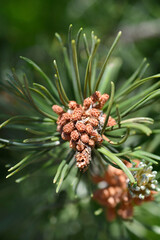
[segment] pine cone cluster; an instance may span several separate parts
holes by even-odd
[[[59,115],[57,122],[57,129],[61,134],[62,139],[70,142],[70,148],[76,150],[76,154],[75,156],[77,163],[77,167],[83,170],[87,168],[90,162],[91,158],[91,151],[93,147],[94,149],[95,144],[101,145],[103,139],[100,133],[105,121],[106,116],[101,110],[109,98],[108,94],[101,95],[100,91],[96,91],[91,97],[86,98],[83,102],[83,106],[75,101],[70,101],[68,105],[68,110],[66,113],[63,108],[57,105],[53,105],[52,109],[55,113]],[[114,126],[117,122],[111,117],[109,117],[107,126]]]

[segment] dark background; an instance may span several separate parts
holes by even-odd
[[[28,57],[36,62],[46,71],[52,75],[52,60],[56,57],[57,49],[57,42],[54,36],[55,32],[59,32],[65,42],[67,39],[68,24],[72,23],[75,34],[81,26],[88,35],[92,30],[102,39],[102,45],[108,47],[119,30],[122,30],[122,36],[119,48],[118,55],[122,60],[122,66],[120,74],[127,77],[133,72],[145,56],[148,60],[150,67],[147,71],[147,75],[152,74],[160,73],[160,4],[158,0],[127,1],[99,0],[63,0],[59,1],[55,0],[20,0],[0,0],[0,81],[4,81],[7,73],[12,67],[25,69],[24,62],[18,58],[20,55]],[[39,240],[62,239],[110,239],[105,228],[105,218],[103,214],[96,218],[93,214],[92,203],[87,199],[82,201],[70,200],[73,194],[71,189],[68,198],[64,190],[58,195],[55,194],[55,190],[52,181],[54,174],[51,170],[37,172],[33,177],[19,184],[14,182],[15,178],[5,179],[7,172],[5,166],[8,162],[15,161],[19,156],[17,153],[5,150],[0,152],[0,215],[0,239],[5,240],[22,240],[35,239]],[[1,88],[0,104],[1,110],[0,115],[3,120],[4,114],[13,111],[6,108],[7,101],[12,101]],[[152,145],[151,151],[159,154],[159,138],[150,137],[156,143]],[[157,234],[150,236],[151,232],[145,229],[143,235],[149,239],[159,239]],[[157,114],[159,107],[159,103],[156,104],[149,114],[156,117],[159,122]],[[141,234],[135,237],[130,234],[130,239],[139,239]],[[0,133],[1,136],[7,136],[7,130]],[[155,225],[159,225],[155,217],[148,220],[155,221]],[[115,232],[116,226],[111,225],[111,231]],[[116,235],[111,239],[120,239]]]

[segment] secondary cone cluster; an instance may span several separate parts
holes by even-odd
[[[137,183],[136,185],[132,184],[133,185],[129,184],[129,190],[132,197],[137,197],[140,199],[144,199],[151,194],[151,192],[155,191],[159,191],[158,186],[157,188],[158,181],[155,179],[157,174],[157,171],[153,171],[152,172],[153,168],[152,166],[149,166],[143,162],[141,162],[137,164],[137,167],[141,168],[141,170],[133,172],[133,175]]]
[[[70,101],[68,105],[68,110],[66,113],[63,108],[57,105],[53,105],[52,109],[55,113],[59,115],[57,122],[57,129],[61,134],[62,139],[70,142],[70,148],[76,150],[76,154],[75,157],[77,162],[77,166],[81,171],[87,168],[90,162],[91,158],[91,151],[93,147],[94,149],[95,144],[102,144],[103,139],[100,133],[104,124],[106,116],[101,110],[109,98],[108,94],[101,95],[100,91],[96,91],[91,97],[86,98],[83,102],[83,106],[75,101]],[[107,126],[114,126],[117,122],[110,116],[108,120]]]
[[[113,167],[109,165],[107,170],[105,173],[104,177],[100,177],[96,176],[93,179],[94,182],[98,183],[99,189],[94,192],[93,199],[97,201],[102,206],[106,207],[106,216],[109,221],[111,221],[115,219],[117,215],[121,217],[123,219],[128,219],[132,217],[133,217],[134,204],[135,205],[140,205],[144,202],[149,201],[153,201],[154,199],[154,194],[157,192],[150,189],[147,194],[144,194],[144,188],[143,190],[139,188],[136,190],[139,190],[138,194],[135,194],[135,188],[134,191],[134,196],[133,193],[131,195],[131,191],[128,187],[128,181],[127,177],[123,171],[119,169]],[[136,171],[135,170],[135,175],[138,174],[139,178],[143,180],[143,176],[144,172]],[[125,163],[127,167],[131,167],[131,164],[125,161]],[[143,194],[143,198],[140,196]],[[140,165],[141,167],[141,162]],[[149,173],[149,168],[148,171]],[[158,189],[153,189],[156,190]]]

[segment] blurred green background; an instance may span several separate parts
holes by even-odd
[[[92,30],[102,39],[102,47],[108,47],[118,31],[122,29],[122,38],[117,51],[119,57],[123,60],[120,75],[128,78],[140,63],[145,56],[148,60],[150,67],[147,71],[147,74],[155,74],[160,72],[160,5],[159,0],[140,0],[128,1],[124,0],[120,1],[107,0],[63,0],[59,1],[55,0],[26,0],[7,0],[0,2],[0,82],[6,78],[6,74],[12,67],[25,69],[24,64],[19,58],[20,55],[25,56],[33,60],[51,75],[52,73],[52,61],[56,56],[58,45],[54,36],[55,32],[59,32],[65,42],[67,38],[68,25],[72,22],[75,34],[81,26],[89,36]],[[72,189],[67,194],[64,190],[57,196],[52,181],[54,174],[49,168],[47,171],[40,171],[28,180],[19,184],[14,182],[15,178],[4,180],[7,172],[5,166],[8,162],[15,161],[19,154],[4,150],[0,154],[0,189],[0,239],[5,240],[26,240],[77,239],[110,239],[104,216],[102,215],[95,217],[93,213],[95,206],[85,195],[80,196],[81,201],[72,198]],[[154,239],[159,239],[159,235],[156,231],[153,235],[151,230],[144,230],[142,235],[142,229],[140,229],[136,236],[130,234],[130,238],[124,238],[121,231],[116,228],[114,224],[109,227],[113,233],[117,230],[117,235],[114,233],[112,239]],[[12,101],[1,88],[0,104],[1,110],[0,114],[2,119],[4,114],[8,113],[13,114],[12,109],[6,109],[5,104],[8,101]],[[159,146],[159,136],[155,141],[152,136],[153,141],[151,150],[158,154],[160,153]],[[157,115],[160,109],[158,104],[149,114],[156,117],[158,122],[160,118]],[[0,132],[1,136],[7,136],[7,130]],[[157,226],[156,215],[148,221],[154,221]]]

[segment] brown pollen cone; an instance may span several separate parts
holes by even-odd
[[[77,141],[79,138],[79,132],[77,130],[73,130],[75,131],[72,131],[70,136],[72,140]]]
[[[80,132],[84,132],[86,129],[86,125],[83,123],[78,121],[75,126],[76,126],[77,130]]]
[[[57,105],[53,105],[52,108],[52,109],[56,114],[60,115],[64,112],[63,108]]]
[[[64,124],[63,131],[63,132],[67,133],[71,133],[74,129],[75,127],[73,122],[71,122],[67,123],[65,126]]]
[[[70,101],[68,105],[69,109],[73,110],[78,107],[78,103],[77,105],[76,101]]]

